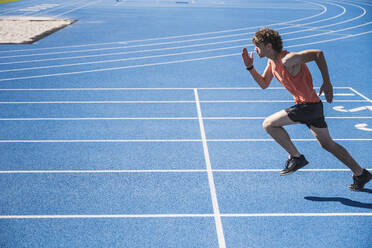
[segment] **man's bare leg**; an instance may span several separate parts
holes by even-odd
[[[332,154],[342,162],[349,168],[350,168],[354,175],[359,176],[363,173],[363,169],[360,166],[353,158],[344,147],[343,147],[334,141],[330,136],[328,128],[318,128],[311,126],[311,130],[314,135],[317,139],[321,146],[323,148]]]
[[[296,124],[296,122],[293,122],[288,116],[287,112],[284,110],[282,110],[266,118],[264,122],[263,123],[263,127],[268,134],[279,144],[288,152],[291,157],[297,157],[301,156],[301,155],[291,140],[289,135],[285,129],[282,127],[286,125]]]

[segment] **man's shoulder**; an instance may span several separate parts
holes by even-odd
[[[288,52],[284,54],[283,54],[281,58],[281,60],[282,64],[286,67],[297,66],[304,63],[302,57],[302,52]]]
[[[281,57],[282,61],[284,59],[286,60],[298,54],[298,53],[285,50],[286,51],[282,51],[282,55]]]

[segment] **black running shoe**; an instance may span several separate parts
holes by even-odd
[[[369,182],[372,178],[372,174],[368,171],[365,169],[363,169],[363,171],[362,175],[358,176],[353,175],[353,176],[354,183],[348,187],[350,188],[348,189],[355,191],[359,191],[363,189],[365,184]]]
[[[287,175],[292,173],[298,170],[308,164],[308,162],[302,154],[299,158],[293,157],[289,159],[288,160],[284,169],[280,171],[280,175]]]

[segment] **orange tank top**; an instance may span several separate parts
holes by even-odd
[[[277,65],[274,61],[270,60],[269,61],[271,68],[273,74],[276,78],[293,96],[295,100],[296,104],[308,103],[315,102],[321,101],[313,87],[312,77],[308,68],[305,63],[301,65],[301,71],[295,77],[290,74],[284,66],[281,61],[282,57],[288,53],[288,50],[284,50],[278,55]]]

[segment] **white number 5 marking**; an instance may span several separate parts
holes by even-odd
[[[365,110],[369,110],[372,111],[372,106],[367,106],[359,107],[351,109],[348,110],[343,107],[345,106],[336,106],[332,108],[335,110],[341,112],[356,112]]]
[[[372,131],[372,128],[367,128],[368,124],[364,123],[359,123],[361,124],[357,124],[354,126],[358,129],[365,131]]]

